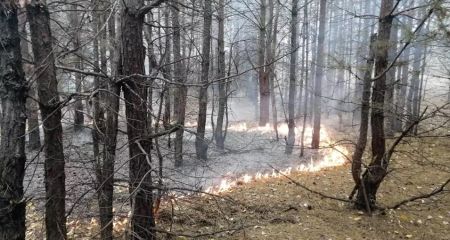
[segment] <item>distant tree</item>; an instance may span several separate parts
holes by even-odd
[[[225,72],[226,67],[225,60],[225,38],[224,34],[225,30],[225,0],[219,0],[218,5],[218,63],[217,70],[218,68],[217,77],[218,79],[222,79],[219,83],[219,99],[217,120],[216,125],[215,136],[216,144],[219,149],[224,149],[224,143],[225,139],[224,134],[224,121],[225,113],[227,105],[227,90],[226,92],[227,80],[225,77],[226,73]]]
[[[201,77],[200,84],[202,85],[199,90],[199,105],[197,123],[197,131],[195,143],[196,148],[196,152],[197,158],[202,159],[207,159],[207,155],[208,145],[205,138],[205,134],[207,111],[208,100],[207,91],[209,84],[210,55],[211,45],[211,36],[212,14],[212,1],[204,1],[204,13],[203,17],[204,19],[204,23],[202,35],[203,46],[202,47],[202,64]]]
[[[320,3],[319,26],[317,52],[316,66],[315,73],[314,96],[314,119],[313,132],[312,143],[311,145],[313,149],[318,149],[320,144],[321,112],[322,90],[322,79],[324,75],[325,66],[324,57],[325,59],[324,46],[325,35],[326,13],[326,8],[327,0],[321,0]]]
[[[285,152],[288,154],[292,153],[295,140],[295,108],[296,86],[296,71],[298,48],[297,43],[298,35],[297,37],[298,27],[298,0],[292,0],[291,19],[291,40],[290,51],[291,57],[290,62],[289,85],[288,115],[288,126],[289,130],[288,135]]]
[[[174,118],[177,124],[184,127],[185,119],[186,108],[187,92],[187,87],[183,84],[186,83],[186,71],[183,59],[181,53],[181,28],[179,16],[179,7],[183,0],[176,0],[171,8],[172,16],[173,40],[174,71],[174,79],[177,83],[174,96]],[[174,141],[174,155],[175,167],[181,167],[183,160],[183,142],[184,130],[185,129],[181,128],[176,131],[176,135]]]

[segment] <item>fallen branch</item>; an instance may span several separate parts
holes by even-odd
[[[273,169],[279,174],[283,176],[297,186],[298,186],[310,192],[320,196],[324,198],[335,200],[348,203],[353,203],[353,201],[343,198],[336,197],[325,194],[315,190],[311,189],[304,185],[296,181],[290,177],[270,165],[269,166]]]
[[[429,193],[416,196],[404,200],[398,203],[393,206],[389,207],[386,208],[388,209],[397,209],[401,206],[410,202],[412,202],[417,200],[429,198],[440,193],[444,191],[446,186],[450,183],[450,178],[439,187],[435,189],[431,192]]]

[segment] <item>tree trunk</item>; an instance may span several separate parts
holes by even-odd
[[[372,35],[370,42],[369,51],[366,64],[361,99],[360,124],[359,136],[352,159],[352,173],[353,179],[355,183],[355,189],[363,193],[364,195],[364,186],[361,186],[362,157],[366,148],[368,129],[369,122],[370,104],[371,91],[372,79],[371,80],[374,64],[374,43],[376,39],[376,35]],[[363,205],[359,207],[365,207],[365,200]]]
[[[0,91],[1,107],[2,111],[0,115],[1,128],[0,153],[0,239],[18,240],[25,239],[25,211],[26,203],[24,199],[23,181],[25,170],[26,157],[25,150],[26,99],[27,87],[22,66],[22,60],[18,27],[17,10],[15,5],[6,1],[0,1],[0,37],[2,44],[0,51]]]
[[[27,113],[28,141],[28,146],[30,150],[36,150],[41,147],[40,134],[38,115],[38,105],[36,101],[35,102],[36,96],[35,85],[34,81],[30,81],[31,86],[29,87],[28,94],[32,98],[28,98],[26,103]],[[21,36],[21,50],[22,58],[31,61],[33,59],[27,37],[28,37],[28,32],[26,27],[27,19],[26,13],[25,9],[20,9],[18,18],[19,22],[19,29]],[[25,75],[31,77],[34,71],[34,65],[30,64],[25,61],[22,62]]]
[[[219,0],[218,13],[218,23],[219,27],[218,34],[218,68],[217,79],[224,79],[219,82],[218,90],[219,92],[219,99],[217,120],[216,125],[215,138],[217,147],[222,150],[224,149],[224,140],[225,142],[224,133],[224,118],[227,99],[227,94],[226,89],[227,81],[225,78],[225,59],[224,28],[225,14],[224,12],[225,4],[224,0]]]
[[[259,90],[260,99],[259,120],[259,125],[264,126],[269,123],[270,93],[270,86],[269,81],[265,67],[266,39],[266,11],[267,13],[266,6],[267,8],[266,0],[261,0],[260,12],[259,33],[259,39],[258,60],[258,64],[259,70],[258,68]]]
[[[129,144],[129,166],[131,203],[132,207],[131,226],[131,239],[156,239],[155,224],[155,220],[153,214],[153,192],[151,170],[151,165],[150,142],[147,137],[148,129],[147,100],[148,94],[147,83],[144,78],[131,75],[144,75],[145,49],[143,43],[143,34],[144,16],[139,10],[144,6],[142,1],[138,0],[125,0],[121,11],[120,42],[121,55],[120,58],[120,75],[130,77],[122,83],[122,87],[126,104],[127,133]]]
[[[399,71],[401,71],[400,78],[400,84],[397,85],[396,104],[395,117],[396,115],[394,127],[396,132],[401,132],[403,128],[403,120],[405,115],[405,111],[407,92],[407,87],[409,75],[409,63],[410,59],[411,47],[407,47],[402,54],[401,61],[400,59],[401,66]],[[409,37],[409,30],[405,28],[412,27],[412,20],[409,16],[405,21],[405,26],[402,31],[402,38],[405,39]]]
[[[212,1],[204,1],[204,22],[203,31],[202,64],[202,68],[201,79],[200,84],[202,84],[199,91],[199,106],[197,124],[197,133],[195,142],[197,158],[205,160],[207,159],[207,155],[208,145],[205,138],[205,129],[206,125],[208,92],[207,93],[209,78],[210,59],[211,43],[211,36],[212,14]]]
[[[295,108],[296,86],[296,69],[298,49],[297,43],[298,35],[297,37],[298,27],[298,0],[292,0],[291,19],[291,41],[290,52],[291,56],[290,61],[289,89],[288,112],[288,134],[285,152],[287,154],[292,154],[294,143],[295,145]]]
[[[312,145],[311,143],[313,149],[318,149],[320,142],[320,133],[321,115],[322,83],[323,73],[325,68],[325,64],[324,57],[325,57],[324,50],[325,31],[326,17],[326,6],[327,0],[320,0],[320,6],[319,29],[318,37],[317,54],[315,79],[314,92],[314,123],[313,128]]]
[[[98,159],[97,171],[98,193],[98,201],[100,216],[101,238],[103,240],[113,240],[113,216],[114,168],[117,139],[119,105],[120,89],[115,82],[118,74],[116,64],[119,60],[117,55],[115,53],[116,45],[115,40],[116,36],[115,27],[115,13],[108,12],[111,16],[108,22],[109,44],[110,59],[111,72],[114,76],[113,81],[108,82],[106,87],[108,91],[102,95],[101,103],[105,105],[104,110],[105,121],[104,124],[104,134],[102,135],[103,145],[103,151],[102,158]]]
[[[308,0],[305,0],[304,7],[304,22],[305,20],[304,27],[304,38],[303,40],[305,49],[304,54],[305,52],[304,67],[304,83],[305,89],[303,113],[303,123],[300,140],[300,157],[304,157],[304,137],[306,129],[306,124],[308,113],[308,109],[309,91],[308,86],[310,80],[309,69],[309,42],[310,44],[309,37],[309,26],[308,11],[308,7],[309,5]]]
[[[39,104],[43,123],[45,147],[45,178],[46,200],[45,206],[46,210],[45,218],[47,239],[66,239],[67,236],[66,231],[65,200],[66,195],[65,186],[65,161],[63,149],[63,145],[60,102],[59,98],[54,60],[49,12],[46,5],[41,1],[35,0],[27,5],[27,13],[30,25],[32,46],[37,70],[37,78],[36,78],[40,103]]]
[[[386,118],[386,136],[391,137],[394,135],[395,129],[394,125],[395,119],[395,107],[394,99],[396,80],[396,73],[397,67],[393,66],[387,73],[387,84],[385,104],[385,109],[387,117]],[[389,60],[392,61],[397,53],[398,29],[397,23],[392,25],[391,36],[391,42],[389,53]]]
[[[180,6],[179,1],[181,0],[176,0],[176,1],[171,9],[172,11],[173,42],[174,68],[174,79],[178,84],[176,87],[174,97],[174,117],[178,125],[184,127],[185,119],[186,104],[187,94],[187,89],[184,84],[186,80],[186,72],[183,60],[181,54],[181,28],[179,20],[179,11],[178,7]],[[181,167],[183,160],[183,142],[184,128],[181,128],[176,131],[176,136],[174,142],[174,151],[175,167]]]
[[[386,86],[386,75],[385,71],[388,65],[388,55],[392,21],[393,17],[391,14],[393,7],[393,0],[382,0],[381,5],[378,32],[378,38],[376,42],[375,53],[375,73],[376,79],[374,83],[372,98],[371,128],[372,134],[372,160],[369,166],[366,174],[364,174],[362,182],[365,189],[365,191],[358,191],[356,202],[357,207],[366,206],[367,209],[372,209],[376,203],[376,195],[380,185],[387,173],[388,163],[389,159],[385,158],[385,154],[386,148],[385,143],[384,120],[384,106]],[[366,205],[366,199],[367,199],[369,206]]]
[[[276,75],[275,71],[276,67],[276,63],[274,62],[275,58],[278,34],[278,24],[280,12],[280,8],[278,6],[275,16],[272,15],[275,9],[274,0],[269,0],[270,11],[271,19],[275,18],[270,30],[272,32],[271,37],[269,44],[271,44],[270,51],[268,55],[268,58],[271,65],[268,68],[269,79],[271,95],[272,114],[272,118],[273,128],[275,132],[277,142],[279,140],[278,129],[278,118],[276,94],[275,95],[276,88],[275,83],[276,79]]]
[[[365,81],[364,80],[365,74],[367,71],[367,65],[366,60],[367,54],[366,49],[368,44],[370,40],[369,38],[371,33],[368,29],[370,28],[370,20],[366,18],[361,20],[360,27],[359,35],[361,39],[360,43],[358,47],[358,52],[357,56],[358,58],[358,62],[363,65],[358,66],[358,76],[359,76],[356,80],[355,92],[355,96],[354,98],[356,103],[362,102],[362,95],[365,91],[363,90]],[[363,9],[363,15],[370,15],[370,1],[361,1],[361,9]],[[361,116],[362,106],[356,106],[356,111],[353,111],[355,121],[362,121],[358,118]]]
[[[163,73],[164,78],[172,82],[172,66],[171,57],[172,53],[171,48],[171,33],[168,31],[166,31],[165,42],[164,64]],[[164,106],[163,125],[166,130],[170,128],[171,114],[171,86],[165,82],[164,89]],[[168,8],[164,12],[164,16],[165,26],[169,27],[170,25],[169,20],[170,22],[170,12]],[[170,134],[168,144],[170,148]]]
[[[80,50],[80,35],[81,29],[78,17],[79,13],[77,11],[77,5],[73,3],[70,7],[71,12],[69,14],[70,23],[73,28],[72,34],[73,44],[72,44],[74,49]],[[84,124],[84,120],[83,105],[81,97],[76,96],[74,104],[74,130],[79,131],[83,128]],[[82,81],[83,79],[81,73],[75,73],[75,89],[76,93],[81,93],[82,89]],[[80,56],[80,51],[75,51],[74,54],[75,58],[74,63],[76,69],[82,69],[82,59]]]

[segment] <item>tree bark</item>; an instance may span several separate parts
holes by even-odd
[[[37,70],[37,83],[41,116],[43,121],[45,150],[45,178],[46,200],[45,206],[46,210],[45,218],[47,239],[66,239],[67,235],[65,209],[65,199],[66,195],[65,184],[65,161],[63,149],[63,144],[61,118],[61,109],[58,91],[52,41],[49,12],[46,5],[42,1],[34,0],[27,5],[27,13],[30,25],[32,46]]]
[[[201,79],[200,83],[202,84],[199,91],[199,107],[197,123],[197,133],[195,142],[197,158],[205,160],[207,159],[207,155],[208,145],[205,138],[205,129],[206,125],[208,92],[207,92],[209,80],[210,57],[211,45],[211,36],[212,14],[212,1],[204,1],[204,23],[202,36],[203,40],[202,55],[202,68]]]
[[[25,170],[26,157],[25,152],[26,97],[27,93],[27,87],[22,66],[22,61],[18,23],[16,6],[11,2],[1,0],[0,3],[0,36],[2,48],[0,46],[0,90],[1,108],[0,121],[2,124],[1,128],[0,153],[0,239],[18,240],[25,239],[25,211],[26,203],[24,199],[23,181]]]
[[[364,194],[365,189],[361,185],[362,156],[363,156],[366,147],[368,131],[369,122],[370,104],[371,91],[372,79],[371,80],[374,64],[374,43],[376,39],[376,35],[372,35],[370,42],[369,51],[366,63],[362,92],[361,99],[360,124],[359,136],[352,159],[352,176],[355,183],[355,189],[362,192]],[[365,200],[363,203],[365,204]]]
[[[387,84],[385,104],[385,109],[387,117],[386,118],[386,136],[391,137],[394,135],[395,129],[394,125],[395,123],[395,104],[394,99],[396,80],[396,74],[397,66],[395,65],[387,72]],[[397,53],[398,29],[397,24],[392,24],[391,35],[391,45],[388,55],[389,55],[389,59],[391,62]]]
[[[274,17],[275,6],[273,0],[269,0],[270,14],[271,19],[274,18],[273,23],[269,29],[272,33],[271,35],[269,45],[270,43],[272,47],[268,48],[268,61],[270,64],[268,67],[269,80],[270,86],[271,95],[272,117],[273,128],[275,132],[277,142],[279,140],[278,129],[278,115],[276,95],[275,93],[276,89],[275,83],[276,79],[276,75],[275,71],[276,67],[276,63],[274,62],[275,58],[278,35],[278,24],[280,12],[280,8],[278,7]]]
[[[388,65],[388,58],[389,44],[391,32],[391,28],[393,17],[391,14],[393,7],[394,0],[382,0],[381,5],[378,32],[378,38],[375,44],[375,75],[377,78],[374,83],[372,98],[371,128],[372,134],[372,160],[368,167],[367,173],[363,177],[362,181],[365,191],[358,191],[356,202],[357,207],[368,209],[374,209],[376,202],[376,195],[380,185],[387,173],[388,164],[388,160],[385,156],[386,148],[385,143],[384,120],[384,106],[386,86],[386,74],[384,72]],[[367,201],[370,206],[365,206]]]
[[[291,56],[290,63],[289,88],[288,113],[288,134],[285,152],[287,154],[292,154],[294,143],[295,145],[295,108],[296,86],[296,69],[298,48],[297,43],[298,35],[297,37],[298,27],[298,0],[292,0],[291,19],[291,41],[290,52]]]
[[[259,126],[265,126],[269,122],[270,94],[270,86],[268,77],[265,68],[266,38],[266,20],[267,4],[266,0],[261,0],[260,12],[259,33],[258,66],[259,67],[258,71],[259,87],[260,102],[259,117]]]
[[[226,69],[225,60],[225,44],[224,34],[225,28],[224,23],[225,19],[225,15],[224,11],[225,7],[225,0],[219,0],[218,13],[218,47],[218,68],[217,79],[223,79],[219,84],[218,88],[219,94],[219,99],[217,120],[216,125],[215,138],[217,147],[222,150],[224,149],[224,144],[225,140],[224,135],[224,122],[225,110],[227,103],[227,94],[226,89],[227,81],[225,78],[225,67]]]
[[[115,14],[111,12],[107,12],[112,15],[108,21],[109,45],[111,72],[114,76],[113,80],[108,82],[106,87],[108,91],[102,95],[101,102],[105,105],[104,110],[105,121],[104,124],[104,132],[102,135],[103,151],[102,158],[98,159],[97,171],[98,193],[98,202],[100,215],[101,239],[104,240],[113,240],[113,218],[114,168],[117,139],[119,105],[120,88],[115,82],[118,73],[116,64],[119,60],[118,55],[114,53],[117,46],[115,42],[116,35],[115,26]]]
[[[396,116],[394,126],[396,132],[401,132],[403,128],[403,120],[405,115],[405,111],[407,92],[407,87],[409,75],[409,63],[410,59],[411,47],[407,47],[404,51],[400,60],[401,66],[399,71],[401,71],[400,78],[400,84],[397,85],[396,103],[395,116]],[[405,29],[408,27],[412,27],[412,20],[409,16],[405,21],[405,26],[402,32],[402,38],[405,39],[409,37],[409,30]]]
[[[320,6],[319,29],[318,38],[316,66],[314,92],[314,120],[312,141],[311,145],[313,149],[319,149],[320,139],[321,112],[322,80],[325,66],[324,56],[325,58],[324,49],[325,32],[326,16],[326,6],[327,0],[320,0]]]
[[[172,12],[173,41],[174,69],[174,79],[178,84],[175,89],[174,100],[175,107],[174,108],[174,117],[178,125],[184,127],[185,119],[186,104],[187,94],[187,89],[184,84],[186,80],[186,72],[183,60],[181,54],[181,28],[179,18],[179,10],[176,8],[180,6],[180,0],[175,0],[173,7],[171,8]],[[183,142],[184,128],[180,128],[180,129],[176,131],[176,136],[174,142],[174,151],[175,167],[180,167],[183,162]]]
[[[73,3],[70,7],[71,11],[69,15],[70,23],[73,28],[72,34],[73,48],[79,50],[80,46],[80,36],[81,28],[78,26],[80,25],[78,17],[79,13],[77,11],[77,5]],[[78,131],[82,130],[84,124],[84,120],[83,105],[81,97],[75,97],[74,108],[74,130]],[[76,93],[81,93],[82,89],[82,83],[83,79],[81,73],[75,73],[75,89]],[[83,64],[80,55],[80,51],[75,51],[74,57],[75,55],[74,64],[76,69],[82,69]]]
[[[35,85],[34,81],[30,81],[31,86],[29,87],[28,94],[31,98],[27,98],[27,113],[28,141],[28,146],[30,150],[36,150],[41,147],[40,134],[38,114],[39,114],[38,110],[37,102],[35,101],[36,97]],[[28,32],[26,27],[27,23],[27,18],[25,9],[20,9],[18,18],[19,22],[19,31],[22,36],[21,39],[21,50],[22,58],[27,60],[32,61],[33,59],[27,37],[28,37]],[[26,61],[22,61],[25,76],[31,76],[34,70],[34,66]]]
[[[127,133],[129,144],[129,166],[131,203],[132,207],[131,226],[131,239],[156,239],[155,225],[155,221],[153,213],[153,191],[151,171],[151,165],[150,142],[146,135],[150,126],[148,126],[147,103],[148,94],[147,89],[148,83],[141,77],[131,75],[144,75],[145,49],[143,43],[143,34],[144,16],[140,11],[144,6],[143,1],[137,0],[125,0],[121,12],[120,41],[121,54],[119,63],[120,75],[130,77],[122,83],[122,89],[124,94],[127,124]]]
[[[305,92],[303,104],[304,104],[303,111],[303,122],[301,134],[300,139],[300,157],[304,157],[304,137],[306,129],[306,123],[308,114],[309,86],[310,77],[309,72],[309,48],[310,44],[309,37],[310,39],[309,32],[309,27],[308,10],[309,5],[308,0],[305,0],[304,7],[304,37],[303,41],[305,49],[304,54],[305,52],[304,67],[304,80]]]

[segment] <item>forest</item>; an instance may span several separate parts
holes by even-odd
[[[450,240],[450,2],[446,0],[0,0],[0,240],[130,239],[135,240],[181,239],[435,239]]]

